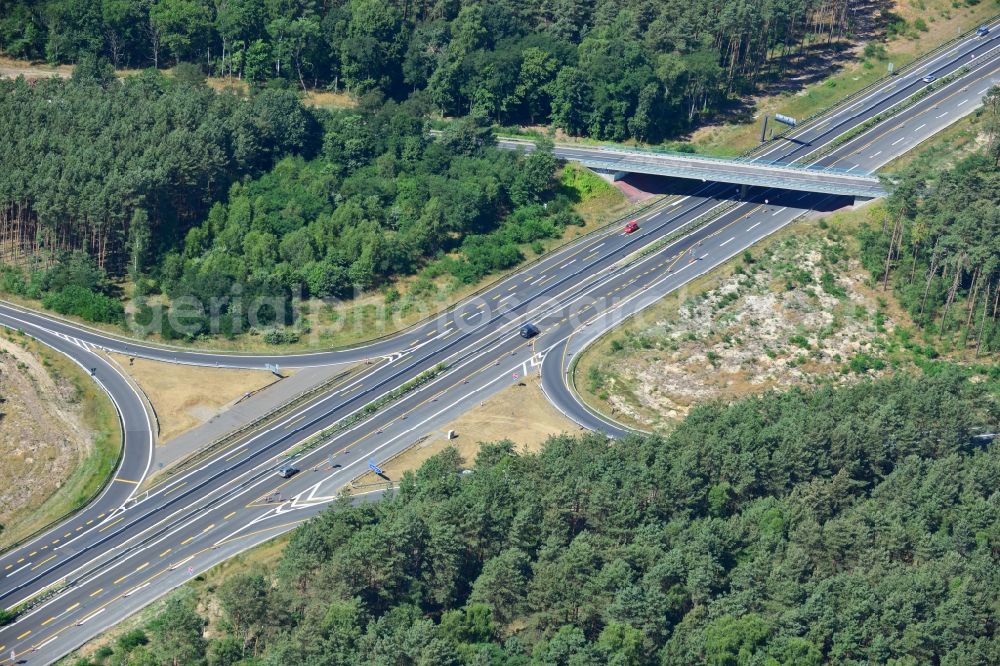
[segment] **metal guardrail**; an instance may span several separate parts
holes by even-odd
[[[858,177],[851,180],[856,182],[838,182],[830,180],[794,178],[793,174],[822,177],[824,173],[821,169],[778,169],[761,164],[758,173],[719,168],[709,169],[695,165],[691,166],[623,161],[610,164],[599,159],[575,158],[574,161],[591,168],[642,173],[695,180],[712,181],[751,186],[781,189],[800,189],[827,194],[845,196],[880,197],[887,194],[877,177]]]
[[[818,168],[804,164],[795,164],[778,161],[753,161],[743,158],[734,158],[664,150],[635,148],[631,147],[599,146],[598,150],[609,153],[621,153],[643,157],[669,157],[694,162],[700,162],[717,163],[721,165],[736,163],[743,165],[764,167],[783,171],[816,174],[827,174],[842,175],[859,181],[870,180],[874,182],[876,178],[859,173],[851,173],[848,169],[834,168]]]
[[[814,113],[799,122],[794,128],[790,128],[747,150],[740,154],[738,158],[750,158],[765,148],[770,146],[772,142],[789,138],[801,131],[807,130],[813,122],[838,110],[887,82],[923,65],[925,62],[956,44],[976,34],[977,27],[963,33],[948,41],[943,43],[920,57],[902,66],[891,74],[885,75],[843,98],[832,105]],[[983,24],[989,24],[1000,20],[1000,14],[996,14],[983,21]]]

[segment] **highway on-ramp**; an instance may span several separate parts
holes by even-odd
[[[359,374],[279,420],[233,441],[210,458],[127,501],[131,492],[114,496],[100,514],[92,506],[40,537],[0,557],[0,604],[9,608],[31,599],[41,599],[9,626],[0,628],[0,652],[14,651],[27,663],[48,663],[189,578],[232,555],[292,527],[331,503],[344,483],[364,470],[369,459],[379,460],[400,451],[524,373],[546,368],[581,331],[599,331],[612,318],[626,314],[788,223],[806,209],[836,208],[845,203],[817,194],[755,192],[752,201],[733,202],[734,186],[698,183],[688,195],[663,202],[639,218],[640,230],[629,236],[614,228],[583,238],[487,288],[482,293],[398,336],[350,350],[281,356],[231,355],[168,349],[115,338],[56,319],[8,306],[0,307],[0,321],[74,355],[113,393],[129,429],[149,436],[151,426],[141,424],[142,399],[124,400],[132,386],[115,384],[113,367],[96,365],[89,347],[100,347],[168,361],[246,367],[275,363],[287,368],[377,358]],[[928,136],[953,114],[963,113],[962,90],[974,92],[996,78],[997,60],[987,40],[966,40],[932,66],[954,71],[976,61],[973,71],[931,93],[900,114],[831,151],[823,159],[834,165],[861,158],[876,166],[904,143],[879,151],[882,142],[896,141],[899,126],[909,127],[910,141]],[[776,142],[764,157],[793,160],[821,151],[838,136],[872,117],[843,108],[787,141]],[[887,95],[898,101],[920,89],[919,71],[868,93],[861,106],[879,106]],[[373,413],[359,417],[362,407],[385,397],[407,381],[443,365],[447,370]],[[275,476],[275,469],[304,441],[317,441],[293,460],[302,471],[286,481]],[[126,450],[119,476],[135,483],[143,479],[138,448]],[[521,324],[530,321],[543,332],[527,341],[516,333]]]

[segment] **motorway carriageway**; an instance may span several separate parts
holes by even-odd
[[[559,333],[556,343],[544,346],[548,351],[542,369],[542,388],[549,400],[566,416],[585,427],[619,437],[626,435],[625,428],[586,406],[572,387],[572,360],[596,339],[621,323],[623,319],[648,307],[667,294],[720,265],[746,248],[808,212],[826,210],[841,205],[842,199],[826,195],[759,189],[753,191],[753,198],[731,210],[703,230],[668,247],[662,254],[671,257],[669,266],[674,269],[656,283],[641,283],[640,289],[655,288],[614,309],[598,308],[585,314],[584,325]],[[930,93],[899,113],[826,154],[814,163],[819,166],[873,172],[976,109],[990,87],[1000,84],[1000,62],[995,45],[987,50],[976,50],[977,58],[959,61],[971,70],[960,79]],[[817,139],[808,129],[794,138],[803,145],[793,152],[797,161],[809,156],[804,148],[817,145]],[[922,83],[921,78],[934,69],[919,67],[902,81],[902,91],[911,91]],[[838,120],[821,118],[812,130],[825,137]],[[855,102],[844,110],[849,112],[863,102]],[[747,220],[745,225],[736,224],[732,221]]]
[[[0,599],[6,607],[50,585],[73,583],[0,633],[0,650],[15,650],[31,663],[48,662],[198,572],[301,521],[326,506],[337,487],[362,471],[369,456],[382,460],[522,373],[538,366],[540,350],[552,349],[605,306],[602,299],[626,296],[623,307],[663,292],[662,277],[700,270],[710,258],[689,252],[734,229],[746,230],[723,247],[732,254],[788,221],[784,215],[822,202],[822,194],[788,202],[801,193],[783,193],[769,199],[769,204],[746,203],[697,230],[687,240],[620,268],[616,263],[648,243],[684,228],[706,211],[727,205],[718,199],[736,188],[711,184],[697,194],[665,203],[640,220],[641,232],[625,237],[617,229],[588,237],[488,289],[483,295],[395,340],[395,349],[382,341],[384,360],[266,430],[241,439],[204,465],[169,480],[123,510],[111,512],[87,526],[83,513],[65,541],[53,531],[45,536],[48,554],[41,555],[40,539],[0,558],[0,572],[5,572]],[[303,473],[280,484],[272,472],[287,449],[318,430],[331,425],[406,380],[447,358],[451,370],[300,458]],[[55,336],[82,350],[88,343],[114,348],[118,343],[33,314],[6,310],[33,334]],[[259,363],[259,359],[197,353],[177,361],[210,363]],[[847,144],[828,159],[854,156],[871,141],[869,132]],[[544,330],[533,344],[516,336],[520,322],[530,320]],[[274,357],[284,366],[316,363],[320,354]],[[952,93],[980,75],[974,75],[927,98]],[[343,363],[346,354],[370,354],[371,346],[362,351],[324,353]],[[767,215],[772,222],[754,222]]]

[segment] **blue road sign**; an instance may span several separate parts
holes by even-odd
[[[368,462],[368,466],[370,470],[377,474],[382,475],[384,471],[376,465],[374,461],[370,459]]]

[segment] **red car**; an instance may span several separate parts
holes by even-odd
[[[639,228],[637,221],[634,220],[627,223],[624,228],[624,234],[630,234],[638,230]]]

